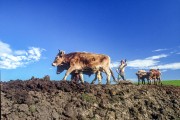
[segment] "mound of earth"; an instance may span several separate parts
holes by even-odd
[[[180,87],[168,86],[141,85],[126,84],[110,85],[92,85],[88,83],[83,84],[67,81],[51,81],[48,79],[39,79],[33,78],[33,79],[24,81],[20,80],[11,81],[7,82],[1,82],[1,119],[4,120],[50,120],[48,119],[55,120],[128,120],[132,119],[143,120],[151,120],[149,119],[158,120],[167,120],[180,119]]]

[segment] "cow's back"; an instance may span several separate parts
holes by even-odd
[[[159,70],[153,69],[150,70],[151,74],[151,77],[155,79],[160,78],[161,74]]]
[[[84,52],[77,52],[73,53],[70,53],[66,55],[67,59],[74,64],[83,66],[88,67],[90,67],[100,65],[105,65],[109,66],[110,64],[110,60],[109,56],[108,56],[101,54],[88,53]]]

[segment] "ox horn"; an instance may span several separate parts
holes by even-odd
[[[66,54],[65,53],[65,51],[57,49],[59,50],[59,54],[62,55]]]
[[[59,50],[58,48],[59,54],[61,52],[60,48]]]

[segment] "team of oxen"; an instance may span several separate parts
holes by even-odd
[[[63,78],[63,80],[66,80],[68,75],[70,74],[71,75],[71,79],[74,80],[74,79],[81,80],[82,83],[84,83],[83,76],[83,74],[87,75],[91,76],[89,75],[95,74],[95,77],[91,83],[93,84],[98,78],[99,84],[101,84],[102,76],[102,72],[106,74],[106,84],[110,84],[110,79],[112,75],[112,77],[114,82],[118,83],[118,80],[116,80],[112,71],[110,67],[110,57],[106,55],[102,54],[98,54],[83,52],[76,52],[65,54],[65,52],[59,50],[59,52],[56,56],[54,61],[52,64],[52,66],[56,66],[57,68],[57,74],[59,74],[63,72],[65,70],[67,70]],[[149,84],[153,83],[150,81],[154,80],[154,84],[158,83],[156,82],[157,80],[159,84],[161,82],[160,75],[161,75],[159,70],[152,69],[148,72],[141,70],[139,70],[136,74],[138,78],[138,85],[141,79],[142,80],[142,84],[145,84],[145,79],[147,79],[148,83]]]
[[[149,71],[141,70],[139,70],[136,74],[138,78],[138,84],[139,86],[141,80],[143,85],[144,83],[145,85],[145,78],[147,80],[148,84],[153,84],[151,83],[157,84],[161,84],[162,86],[161,77],[161,71],[160,73],[159,69],[150,69]]]

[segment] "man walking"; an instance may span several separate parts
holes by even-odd
[[[118,74],[118,81],[121,77],[124,81],[125,79],[125,67],[127,66],[126,59],[125,60],[121,60],[120,65],[117,70]]]

